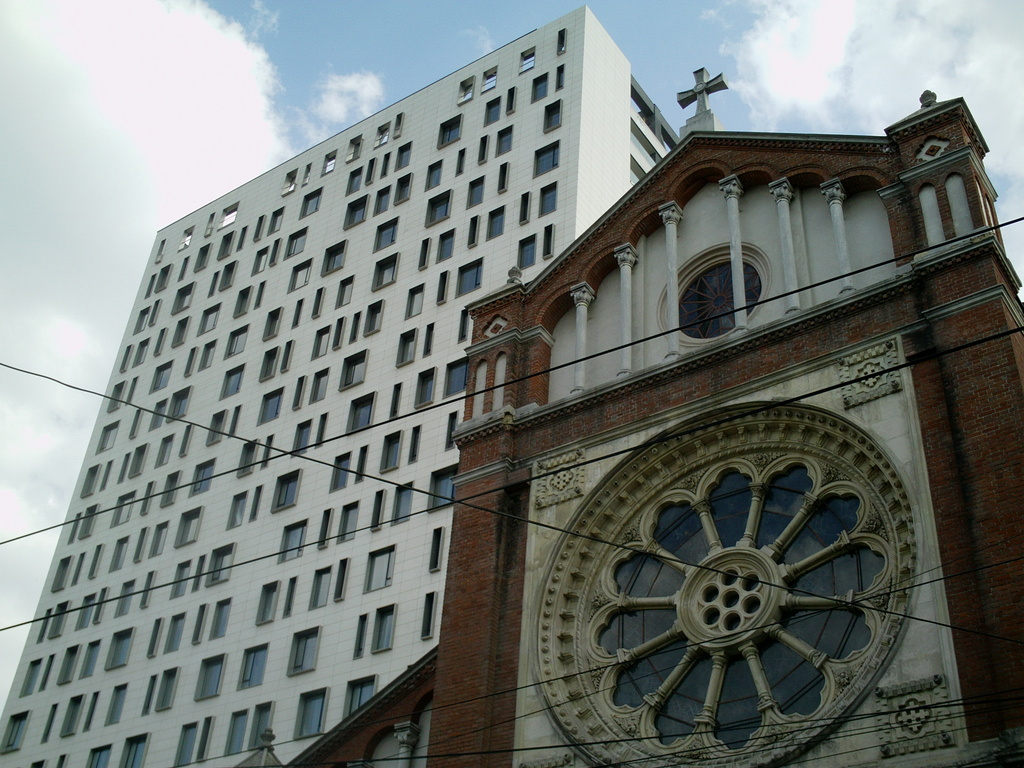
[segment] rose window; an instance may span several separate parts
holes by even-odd
[[[725,334],[735,327],[731,262],[727,261],[715,265],[705,270],[692,280],[682,293],[680,300],[680,325],[684,334],[690,337],[700,339],[714,338]],[[762,292],[762,282],[759,274],[752,264],[745,263],[743,269],[746,312],[750,315]]]
[[[563,541],[546,583],[549,599],[539,638],[545,690],[558,724],[599,761],[664,760],[738,763],[803,750],[864,692],[892,647],[905,595],[897,579],[913,558],[905,496],[882,456],[848,428],[817,414],[790,410],[789,420],[810,421],[821,437],[810,441],[807,422],[797,432],[771,415],[739,420],[702,438],[693,436],[650,448],[603,484],[586,505],[574,529],[623,546],[611,547],[568,536]],[[619,511],[615,499],[634,499],[634,505]],[[689,468],[670,480],[666,468]]]

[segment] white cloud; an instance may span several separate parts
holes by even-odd
[[[786,130],[797,125],[815,130],[874,134],[919,108],[918,97],[925,88],[935,91],[940,100],[964,96],[991,148],[985,164],[1002,196],[998,207],[1003,220],[1024,215],[1024,146],[1018,139],[1024,128],[1024,101],[1013,96],[1019,92],[1019,73],[1024,70],[1024,5],[1015,0],[976,0],[970,4],[954,0],[925,0],[913,3],[837,0],[748,0],[756,23],[722,49],[736,58],[737,70],[730,83],[753,111],[753,121],[771,130]],[[1005,229],[1004,242],[1019,271],[1024,275],[1024,225]]]
[[[495,46],[493,39],[486,27],[481,25],[474,28],[462,30],[461,34],[472,37],[480,55],[484,55],[494,50]]]
[[[345,127],[374,113],[384,105],[385,93],[382,77],[372,72],[365,71],[349,74],[329,74],[317,84],[318,96],[307,112],[295,110],[291,121],[296,124],[309,144],[315,144]]]
[[[253,12],[249,26],[249,34],[254,39],[258,39],[268,33],[276,33],[278,30],[279,18],[279,12],[276,11],[272,12],[267,8],[261,0],[253,0],[252,7]]]
[[[156,230],[254,176],[292,153],[273,103],[279,84],[266,52],[243,30],[196,0],[94,0],[90,2],[11,0],[0,3],[0,97],[5,117],[0,123],[0,163],[7,183],[0,185],[0,229],[5,235],[0,261],[5,277],[0,283],[0,360],[97,390],[103,391]],[[94,397],[5,369],[0,373],[0,540],[62,521],[77,477],[70,473],[82,460],[101,401]],[[55,534],[26,539],[0,548],[0,580],[19,587],[0,593],[0,612],[6,625],[32,617],[53,550]],[[27,631],[0,632],[0,694],[8,687]]]
[[[332,74],[324,78],[319,85],[319,97],[312,109],[313,113],[322,120],[333,125],[341,126],[354,122],[375,112],[382,106],[384,98],[384,88],[380,77],[374,73],[365,71],[346,75]]]

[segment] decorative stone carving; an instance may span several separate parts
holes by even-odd
[[[897,344],[892,339],[849,355],[840,358],[840,381],[851,382],[842,388],[841,392],[846,409],[874,400],[902,390],[902,383],[898,371],[890,370],[900,363]]]
[[[502,332],[508,325],[508,320],[499,315],[493,318],[485,330],[484,335],[491,338]]]
[[[954,737],[955,727],[948,708],[941,705],[949,699],[948,689],[943,675],[936,674],[931,677],[892,686],[881,686],[875,689],[876,704],[878,708],[877,731],[880,742],[880,754],[884,758],[953,746],[956,741]]]
[[[553,551],[543,578],[546,614],[539,619],[534,643],[539,681],[554,725],[569,738],[584,764],[753,766],[785,764],[825,736],[873,687],[897,647],[915,567],[916,551],[908,498],[896,470],[866,435],[834,415],[801,406],[786,406],[726,420],[680,441],[641,448],[589,492],[566,528],[622,547],[588,546],[585,559],[575,537],[564,535]],[[791,524],[759,523],[765,513],[754,491],[781,481],[780,468],[805,498]],[[801,575],[846,557],[864,557],[865,575],[839,579],[813,594],[791,587]],[[717,526],[714,516],[702,514],[714,489],[729,483],[729,494],[750,494],[748,518]],[[833,610],[839,623],[828,638],[802,639],[783,626],[788,617]],[[740,674],[750,674],[748,704],[758,723],[718,710],[719,692]],[[822,701],[812,713],[776,683],[792,674],[807,679]],[[814,545],[818,510],[841,519],[842,532],[833,545]],[[900,727],[915,728],[916,709],[904,706]],[[783,644],[802,667],[781,666]],[[830,476],[846,478],[836,491],[822,480],[831,465]],[[857,649],[842,650],[840,637],[859,636]],[[855,511],[832,504],[838,498],[857,499]],[[793,550],[804,554],[790,566],[784,556]],[[565,701],[587,702],[586,710],[562,706]],[[866,532],[861,516],[879,520]],[[553,630],[559,642],[546,641]]]
[[[529,760],[523,760],[518,763],[519,768],[558,768],[561,766],[569,766],[574,763],[572,755],[569,752],[559,756]]]
[[[928,138],[922,145],[915,156],[918,161],[925,162],[935,159],[943,153],[950,143],[948,140],[933,136]]]
[[[574,466],[540,478],[536,482],[535,506],[540,509],[583,495],[585,483],[585,467]],[[567,464],[576,464],[584,459],[584,449],[575,450],[549,459],[537,461],[537,474],[545,474]]]

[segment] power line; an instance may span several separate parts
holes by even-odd
[[[369,479],[395,487],[408,487],[396,481],[336,465],[304,455],[305,450],[318,448],[335,441],[388,425],[415,415],[460,403],[484,393],[504,388],[542,375],[633,346],[640,345],[672,333],[682,331],[700,323],[695,322],[668,329],[649,336],[593,353],[488,387],[479,388],[473,392],[418,408],[414,411],[396,415],[375,424],[368,425],[315,442],[305,449],[288,450],[180,417],[169,416],[133,402],[75,385],[51,376],[0,361],[0,367],[50,381],[64,387],[134,408],[139,411],[163,418],[167,421],[193,426],[219,436],[234,439],[267,451],[277,451],[276,455],[222,472],[211,475],[210,480],[285,456],[292,456],[335,469],[360,478]],[[932,245],[763,299],[748,303],[735,309],[716,314],[702,320],[719,319],[822,286],[919,255],[961,241],[978,237],[1024,220],[1023,216]],[[66,521],[27,532],[0,542],[2,545],[75,523],[76,519]],[[192,481],[137,499],[142,501],[173,491],[192,486]],[[872,378],[875,373],[841,383],[839,387]],[[561,468],[535,476],[530,479],[539,479],[565,470]],[[411,487],[414,492],[434,496],[429,490]],[[99,514],[116,509],[116,505],[92,513]],[[570,466],[580,466],[598,459]],[[489,490],[477,495],[488,495]]]
[[[895,365],[851,380],[831,385],[783,400],[745,410],[720,419],[676,432],[666,434],[627,449],[623,449],[598,457],[581,461],[569,466],[582,466],[626,453],[632,453],[650,446],[700,431],[722,425],[763,411],[785,406],[848,385],[853,382],[864,380],[912,366],[918,363],[960,352],[975,346],[1022,332],[1024,328],[1012,328],[958,345],[946,350],[937,350],[918,357],[914,360]],[[522,518],[514,514],[466,503],[468,500],[514,486],[505,485],[463,498],[449,499],[476,510],[510,518],[540,527],[630,551],[645,554],[642,550],[539,521]],[[973,628],[941,623],[904,613],[894,612],[896,616],[932,623],[952,629],[1024,645],[1024,641],[1004,637]],[[716,572],[718,569],[646,552],[664,562],[671,562]],[[887,613],[893,612],[853,600],[853,605]],[[45,616],[0,629],[0,631],[44,620]],[[275,552],[245,562],[254,562],[280,553]],[[557,473],[553,471],[532,477],[530,481]],[[789,589],[781,585],[768,584],[775,587]],[[559,467],[558,471],[564,471],[569,467]],[[332,467],[322,460],[313,460]],[[436,499],[435,494],[423,490]]]

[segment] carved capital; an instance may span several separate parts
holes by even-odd
[[[637,253],[634,247],[629,243],[625,243],[615,248],[614,254],[619,267],[627,267],[631,268],[635,266],[638,261]]]
[[[783,202],[790,203],[794,197],[794,190],[787,178],[781,178],[768,184],[769,190],[776,202]]]
[[[586,282],[574,285],[570,290],[570,293],[576,306],[582,305],[587,306],[593,301],[596,295],[593,290]]]
[[[663,223],[667,225],[672,224],[677,225],[681,220],[682,210],[674,201],[662,204],[658,209],[659,215],[661,216]]]
[[[827,201],[830,205],[835,204],[842,204],[845,200],[847,196],[844,188],[840,180],[837,178],[828,181],[820,185],[821,190]]]
[[[418,741],[421,728],[411,721],[395,724],[394,729],[396,738],[400,746],[406,747],[410,749],[414,749]]]
[[[736,175],[732,175],[723,179],[719,182],[719,186],[727,199],[740,197],[744,192],[743,186],[739,179]]]

